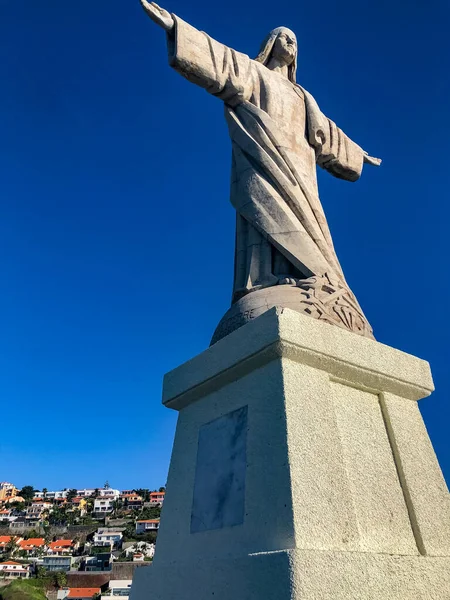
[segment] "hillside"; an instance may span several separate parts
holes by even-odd
[[[23,579],[21,580],[15,580],[7,586],[0,588],[0,600],[46,600],[45,591],[41,580],[33,579]]]

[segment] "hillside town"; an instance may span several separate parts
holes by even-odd
[[[0,482],[0,597],[7,599],[10,583],[19,580],[29,580],[29,585],[36,583],[49,600],[86,600],[109,596],[128,597],[134,570],[138,567],[151,563],[155,549],[161,510],[165,495],[164,486],[157,490],[141,489],[120,490],[112,488],[107,481],[101,488],[69,489],[51,491],[45,488],[38,490],[29,485],[19,489],[11,482]]]

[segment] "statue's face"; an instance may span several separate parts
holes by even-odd
[[[282,31],[277,37],[274,44],[272,51],[272,57],[276,58],[280,63],[288,66],[294,61],[297,51],[297,45],[295,37],[290,33],[286,31]]]

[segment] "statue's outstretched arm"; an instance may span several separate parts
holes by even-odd
[[[154,2],[147,2],[147,0],[140,0],[142,6],[144,10],[151,19],[158,25],[164,29],[169,32],[173,29],[174,25],[174,21],[170,13],[164,9],[160,7]]]
[[[167,40],[169,64],[178,72],[191,82],[203,88],[218,98],[231,105],[239,104],[251,97],[254,83],[259,77],[253,66],[253,62],[247,55],[240,53],[213,39],[205,33],[198,30],[175,15],[168,12],[153,2],[146,0],[140,0],[143,9],[152,20],[167,32]]]

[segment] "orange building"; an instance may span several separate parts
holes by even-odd
[[[0,503],[3,503],[9,499],[14,497],[17,496],[19,490],[12,484],[8,482],[0,482]]]

